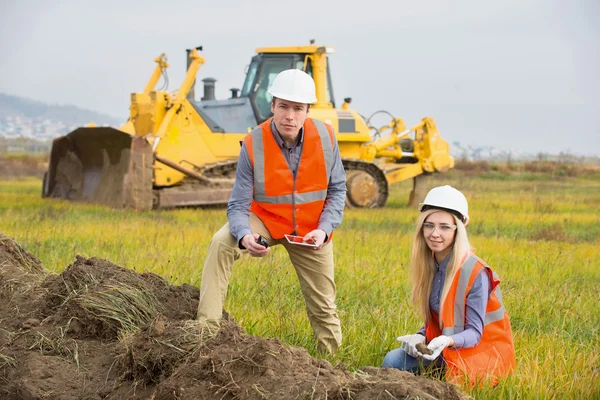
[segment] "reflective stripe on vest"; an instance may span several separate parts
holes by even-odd
[[[323,190],[311,192],[292,194],[277,196],[267,196],[265,188],[265,164],[262,126],[259,126],[252,131],[252,142],[254,161],[254,179],[255,187],[254,200],[258,202],[272,204],[304,204],[316,201],[325,201],[328,190]],[[326,167],[326,182],[329,182],[332,166],[334,161],[333,150],[333,145],[328,131],[324,123],[318,120],[313,120],[320,136]]]
[[[478,261],[483,262],[478,257],[471,255],[460,270],[460,274],[454,302],[454,319],[452,327],[444,327],[442,334],[448,336],[464,331],[467,289],[470,278],[474,268]],[[499,302],[501,307],[494,311],[486,312],[484,319],[484,326],[504,319],[505,310],[499,285],[490,293],[490,299],[494,294]],[[493,272],[494,279],[499,279],[497,274]]]

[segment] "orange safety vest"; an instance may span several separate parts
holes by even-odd
[[[477,276],[482,268],[486,269],[492,284],[491,294],[487,304],[483,330],[480,343],[471,348],[455,349],[449,348],[443,349],[443,356],[446,363],[446,377],[448,381],[459,382],[470,382],[472,386],[488,383],[495,385],[500,378],[510,373],[516,365],[515,352],[510,321],[504,306],[499,285],[500,280],[497,274],[478,257],[470,255],[457,272],[444,302],[440,308],[443,329],[440,329],[439,316],[432,312],[432,319],[426,323],[426,337],[428,342],[438,336],[443,335],[449,336],[464,331],[466,306],[466,299]]]
[[[294,234],[302,236],[317,228],[326,198],[331,171],[334,161],[333,151],[335,138],[331,127],[320,121],[307,118],[303,126],[303,149],[295,178],[282,152],[273,135],[271,128],[272,117],[260,125],[244,138],[247,151],[254,170],[254,193],[250,209],[265,225],[274,239],[283,238],[285,234]],[[333,235],[329,235],[329,241]]]

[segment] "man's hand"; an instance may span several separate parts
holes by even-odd
[[[304,236],[303,239],[306,242],[311,242],[311,241],[317,246],[312,249],[316,250],[321,249],[325,241],[327,235],[326,234],[323,230],[319,229],[315,229]]]
[[[256,233],[252,234],[248,234],[243,237],[241,241],[242,246],[243,246],[247,249],[251,256],[256,257],[263,257],[270,252],[270,248],[267,248],[257,243],[257,239],[258,239],[260,235]]]
[[[409,355],[414,358],[417,358],[419,354],[416,349],[416,345],[420,343],[425,343],[426,339],[424,335],[418,334],[414,334],[410,335],[399,336],[396,340],[402,344],[401,348]]]
[[[417,354],[427,360],[431,361],[436,359],[446,347],[454,345],[453,339],[447,336],[442,335],[433,339],[428,345],[428,349],[434,353],[430,355],[419,353]]]

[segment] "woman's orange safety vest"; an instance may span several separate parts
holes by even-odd
[[[307,118],[303,126],[303,149],[295,178],[273,134],[271,127],[272,117],[254,129],[244,140],[254,171],[254,194],[250,209],[265,225],[274,239],[283,238],[285,234],[294,234],[302,236],[317,228],[326,198],[330,175],[334,160],[333,150],[335,138],[331,128],[320,121]]]
[[[455,349],[449,348],[443,349],[443,356],[446,363],[446,377],[448,381],[459,382],[470,382],[472,386],[488,383],[495,385],[499,379],[511,372],[516,365],[515,352],[509,318],[504,306],[499,285],[500,281],[498,275],[478,257],[470,255],[457,272],[443,304],[440,309],[443,324],[440,330],[439,316],[432,312],[432,319],[426,323],[426,331],[427,343],[439,335],[449,336],[464,331],[466,304],[466,298],[477,276],[482,268],[486,269],[492,283],[491,294],[487,304],[483,330],[480,343],[471,348]]]

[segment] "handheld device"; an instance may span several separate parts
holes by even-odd
[[[289,243],[306,246],[315,248],[318,247],[311,238],[309,241],[304,241],[302,236],[289,235],[287,234],[286,233],[285,237]]]
[[[258,239],[255,241],[266,248],[270,247],[266,239],[259,235]]]

